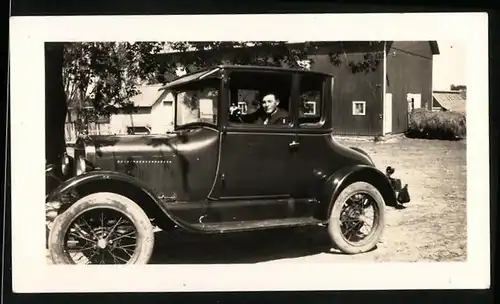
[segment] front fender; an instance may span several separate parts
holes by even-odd
[[[63,182],[63,178],[60,172],[58,171],[59,169],[60,168],[53,164],[47,164],[45,169],[46,181],[46,201],[48,198],[55,189]]]
[[[315,216],[319,219],[326,220],[329,218],[331,210],[336,199],[343,189],[353,182],[362,181],[368,182],[378,189],[384,198],[386,205],[391,206],[395,206],[397,203],[396,197],[389,181],[385,174],[373,166],[361,165],[342,167],[329,177],[325,183],[323,192],[321,196],[321,202]]]
[[[150,196],[156,200],[154,193],[145,185],[140,181],[130,176],[123,174],[111,171],[93,171],[87,172],[83,174],[75,176],[61,183],[57,188],[53,190],[47,198],[46,201],[50,201],[57,200],[63,195],[81,186],[91,182],[102,181],[106,182],[108,180],[125,182],[133,186],[138,187]]]
[[[176,225],[187,230],[193,231],[190,225],[179,219],[173,215],[164,207],[157,194],[145,184],[141,181],[131,176],[113,171],[100,171],[92,171],[70,178],[62,183],[47,196],[46,203],[48,205],[60,204],[65,209],[75,203],[77,199],[71,199],[71,195],[76,192],[76,196],[87,195],[93,193],[107,191],[121,194],[130,198],[142,207],[149,217],[163,223],[167,220]]]

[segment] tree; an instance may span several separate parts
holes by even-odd
[[[63,65],[64,44],[47,44],[46,42],[45,47],[45,117],[46,123],[45,140],[46,146],[45,150],[47,163],[55,164],[60,163],[60,159],[65,148],[65,122],[67,110],[66,96],[64,90],[62,73]]]
[[[66,44],[64,51],[63,79],[68,105],[76,109],[77,115],[77,126],[84,128],[90,122],[95,122],[100,115],[109,115],[109,110],[117,106],[131,112],[135,109],[131,103],[130,99],[139,93],[137,86],[145,82],[157,81],[154,79],[158,73],[158,65],[154,56],[163,49],[163,43],[157,42],[139,42],[135,43],[123,42],[80,42],[76,43]]]
[[[45,71],[46,81],[46,160],[50,163],[58,163],[65,148],[65,122],[68,111],[68,106],[75,108],[77,115],[77,125],[81,132],[89,122],[93,122],[101,115],[109,115],[111,109],[118,107],[130,112],[135,110],[129,99],[138,93],[137,85],[146,82],[156,82],[155,76],[159,74],[155,55],[162,50],[164,43],[158,42],[79,42],[77,43],[46,43],[45,48],[46,67]]]
[[[301,68],[299,61],[306,59],[308,54],[315,48],[315,43],[307,42],[300,47],[290,47],[288,43],[284,41],[239,41],[223,42],[213,41],[209,42],[189,41],[177,42],[167,43],[168,47],[173,50],[182,53],[182,56],[177,57],[179,64],[185,66],[194,66],[197,68],[204,68],[215,65],[224,63],[221,57],[213,56],[214,53],[229,52],[239,49],[239,52],[233,52],[234,56],[229,61],[233,64],[237,64],[277,66],[281,66],[284,64],[290,67],[297,68]]]
[[[307,68],[306,60],[313,64],[314,62],[310,55],[316,52],[323,43],[321,42],[306,42],[299,44],[290,44],[285,41],[241,41],[221,42],[213,41],[209,42],[190,41],[176,42],[166,43],[166,47],[182,55],[176,56],[176,63],[168,62],[165,69],[168,73],[175,64],[196,69],[203,68],[224,63],[221,57],[213,54],[219,54],[222,52],[233,52],[227,63],[236,64],[246,64],[262,66],[284,66],[302,69]],[[345,61],[346,66],[353,74],[362,72],[367,73],[372,72],[378,69],[383,59],[383,51],[366,53],[361,61],[357,62],[351,61],[347,61],[347,56],[343,45],[339,51],[333,51],[329,53],[330,62],[335,66],[339,66]],[[383,41],[374,41],[368,43],[372,45],[378,44],[382,47]]]

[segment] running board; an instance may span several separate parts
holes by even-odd
[[[295,218],[281,219],[246,221],[224,222],[195,224],[190,226],[196,229],[208,233],[215,233],[238,232],[279,228],[306,226],[317,226],[325,223],[326,222],[310,217],[305,217],[303,218]]]

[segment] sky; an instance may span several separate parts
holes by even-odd
[[[438,41],[440,53],[439,55],[434,55],[433,62],[433,90],[449,90],[451,84],[458,85],[467,85],[465,82],[465,75],[466,56],[464,47],[462,44],[452,41]]]

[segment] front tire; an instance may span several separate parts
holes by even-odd
[[[370,184],[365,182],[354,182],[346,187],[340,194],[335,201],[332,208],[328,226],[328,231],[334,246],[344,253],[349,254],[354,254],[363,253],[373,249],[379,241],[384,228],[384,199],[378,190]],[[366,215],[366,208],[372,206],[374,210],[372,225],[368,224],[370,217]],[[361,239],[362,234],[359,230],[370,225],[371,230],[364,239]],[[358,237],[359,242],[355,242]]]
[[[148,217],[141,207],[131,200],[123,196],[113,193],[102,192],[88,195],[80,199],[56,218],[50,232],[48,244],[50,255],[54,264],[78,264],[82,262],[86,264],[147,264],[152,254],[154,245],[154,234],[153,227]],[[80,257],[78,261],[73,258],[70,251],[76,251]],[[80,245],[81,249],[74,249]]]

